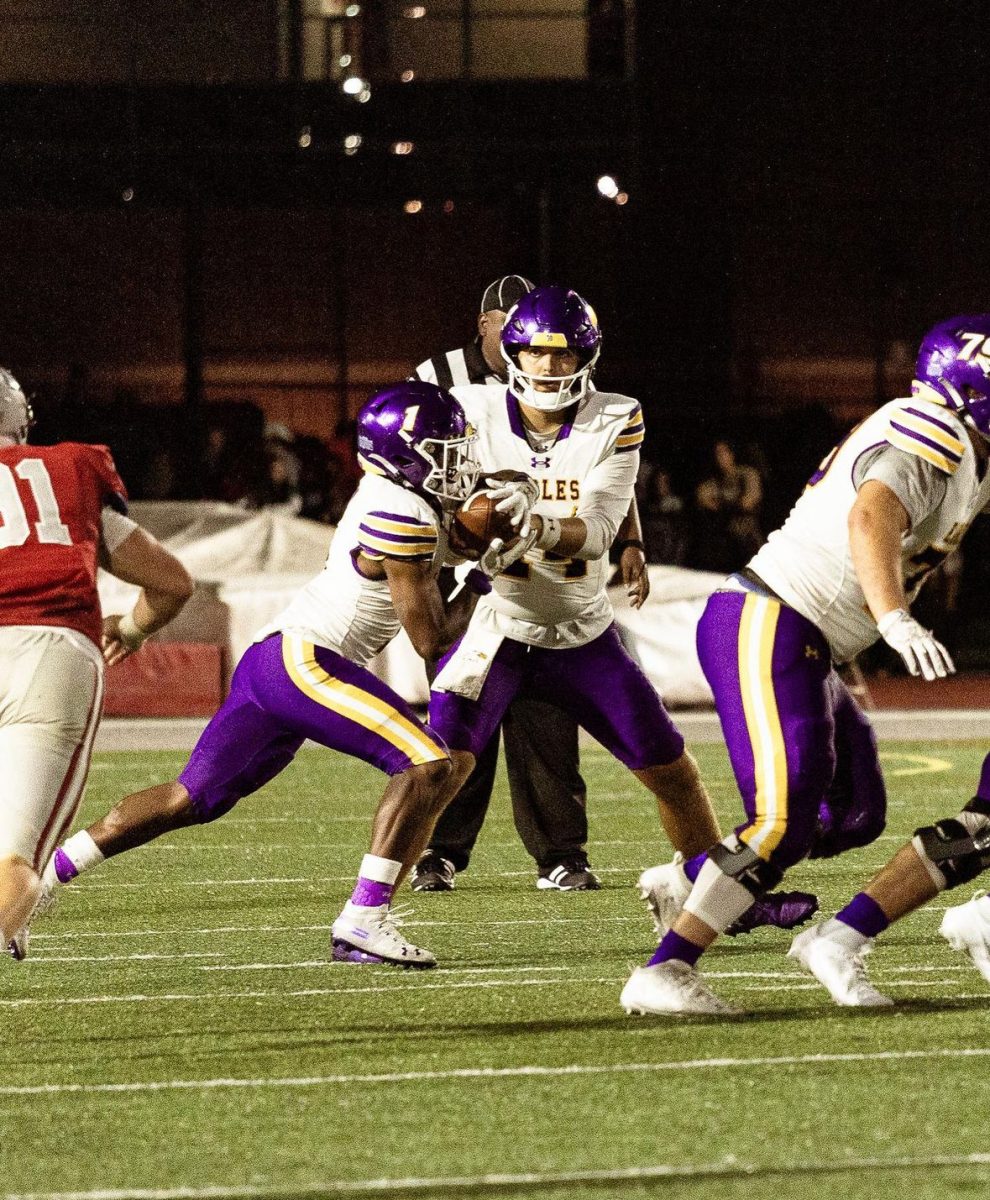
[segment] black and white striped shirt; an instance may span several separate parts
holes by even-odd
[[[444,389],[469,384],[482,384],[505,383],[505,376],[493,371],[485,361],[479,341],[475,340],[466,346],[433,357],[419,364],[415,369],[412,378],[436,384]]]

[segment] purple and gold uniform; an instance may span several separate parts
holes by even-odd
[[[201,820],[213,819],[281,772],[307,738],[330,748],[357,757],[392,775],[413,766],[447,758],[446,748],[398,695],[366,669],[366,665],[400,630],[387,581],[367,579],[358,568],[357,557],[431,563],[437,571],[447,551],[447,538],[438,514],[427,500],[385,479],[367,475],[347,506],[333,539],[325,567],[258,636],[237,665],[228,698],[203,733],[181,777]]]
[[[684,743],[648,680],[620,643],[607,593],[608,549],[632,499],[644,431],[641,407],[630,397],[597,391],[589,393],[552,439],[535,446],[522,423],[518,400],[500,386],[457,387],[454,393],[479,433],[478,456],[488,470],[515,469],[533,477],[541,488],[534,512],[557,518],[578,516],[595,530],[600,551],[592,557],[565,557],[533,549],[496,579],[491,593],[480,599],[466,634],[443,661],[430,698],[430,723],[450,747],[480,755],[514,697],[525,689],[526,695],[550,701],[569,712],[624,764],[635,770],[675,762],[684,752]]]
[[[832,666],[849,661],[880,636],[853,567],[847,521],[859,488],[868,480],[879,480],[897,494],[911,522],[902,539],[901,559],[906,595],[913,600],[926,575],[958,545],[974,517],[990,503],[990,478],[981,470],[962,419],[950,409],[917,396],[890,402],[859,425],[822,463],[781,529],[771,535],[746,569],[710,598],[698,628],[698,655],[713,692],[747,817],[736,833],[761,858],[783,870],[809,853],[828,854],[871,842],[884,828],[885,794],[872,730]]]

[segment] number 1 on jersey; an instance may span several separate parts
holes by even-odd
[[[72,545],[69,528],[63,523],[48,471],[44,462],[38,459],[23,459],[12,471],[6,464],[0,466],[0,549],[22,545],[26,542],[30,534],[28,518],[14,478],[14,473],[29,485],[40,519],[33,524],[39,543]]]

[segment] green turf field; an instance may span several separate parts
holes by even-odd
[[[339,757],[306,751],[280,779],[212,826],[189,830],[117,859],[64,891],[59,909],[36,925],[30,961],[2,967],[0,1078],[0,1196],[185,1197],[343,1195],[549,1197],[784,1198],[985,1197],[990,1191],[987,1132],[990,986],[936,934],[942,904],[894,928],[871,958],[871,976],[901,1002],[892,1012],[841,1010],[785,956],[788,935],[768,932],[720,945],[706,960],[715,989],[753,1014],[737,1022],[626,1017],[617,998],[629,970],[653,949],[652,931],[632,886],[641,867],[668,857],[645,790],[601,751],[583,755],[591,798],[592,860],[606,887],[595,894],[537,892],[534,872],[511,827],[503,778],[472,868],[450,895],[400,895],[414,903],[410,937],[438,953],[440,969],[421,973],[327,963],[329,925],[349,891],[382,777]],[[921,821],[954,812],[972,794],[985,746],[888,744],[883,748],[892,803],[886,839],[860,852],[793,871],[791,884],[820,891],[825,911],[834,911]],[[184,755],[119,753],[97,756],[82,816],[90,821],[122,795],[175,774]],[[736,820],[737,804],[723,749],[701,746],[696,750],[726,826]]]

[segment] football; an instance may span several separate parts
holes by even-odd
[[[450,544],[455,551],[467,558],[476,559],[496,536],[508,542],[517,535],[507,515],[496,511],[496,504],[487,491],[479,491],[467,499],[454,515],[451,531]]]

